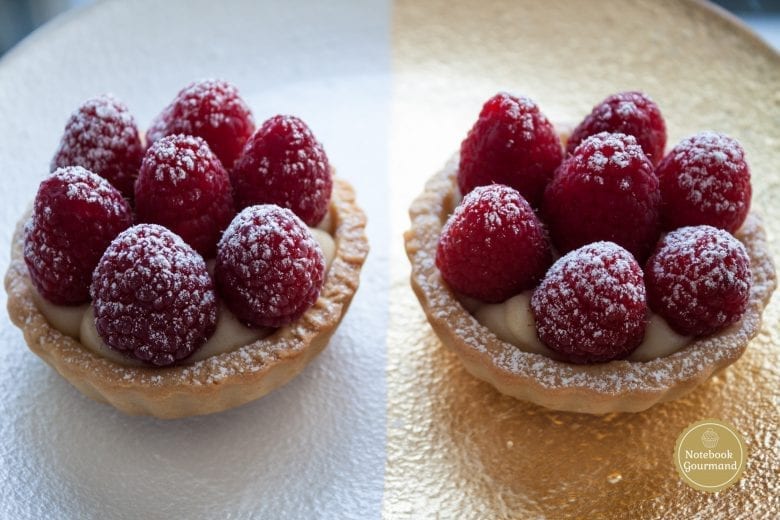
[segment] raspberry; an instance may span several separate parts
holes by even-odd
[[[642,269],[630,253],[616,244],[609,242],[596,242],[571,252],[556,261],[532,296],[531,307],[536,321],[537,333],[541,341],[568,361],[575,363],[589,363],[604,362],[625,357],[641,344],[647,323],[647,302]]]
[[[231,178],[238,208],[259,204],[274,204],[290,209],[308,225],[315,226],[320,222],[327,212],[332,189],[332,181],[327,157],[321,145],[304,122],[297,117],[277,115],[264,122],[248,142],[231,173]]]
[[[458,183],[461,193],[465,195],[478,186],[494,183],[505,184],[519,191],[534,208],[541,204],[544,190],[563,157],[560,140],[552,125],[533,101],[524,97],[516,97],[506,93],[499,93],[485,103],[476,122],[461,145]]]
[[[91,290],[94,301],[95,322],[98,333],[108,346],[132,358],[160,366],[169,365],[188,356],[205,343],[216,327],[217,307],[215,292],[203,258],[171,231],[157,224],[139,224],[124,231],[111,243],[95,269]]]
[[[658,182],[651,163],[633,137],[622,134],[611,134],[604,132],[588,138],[563,162],[546,190],[543,210],[554,244],[563,253],[592,242],[603,240],[612,241],[627,249],[640,261],[647,258],[660,233],[660,195]]]
[[[227,305],[239,319],[253,326],[268,327],[278,327],[295,321],[317,300],[324,280],[325,262],[321,248],[304,223],[288,209],[269,204],[247,207],[236,216],[219,242],[215,271],[217,286]]]
[[[659,243],[645,268],[649,303],[652,310],[661,315],[675,331],[684,335],[699,336],[711,334],[739,320],[747,307],[752,280],[749,257],[743,245],[728,232],[709,226],[704,225],[680,228],[667,234]]]
[[[68,166],[80,166],[106,179],[127,198],[132,198],[134,182],[137,176],[144,150],[135,120],[125,105],[108,94],[84,102],[70,117],[67,123],[58,149],[51,162],[51,171]]]
[[[190,136],[177,135],[164,137],[151,146],[144,158],[135,189],[137,221],[161,224],[173,231],[205,257],[215,257],[217,241],[235,214],[229,176],[220,162],[203,139]]]
[[[240,96],[237,88],[224,80],[209,79],[192,83],[180,91],[175,98],[152,123],[147,133],[147,141],[151,144],[166,136],[176,134],[186,134],[200,137],[204,139],[226,168],[230,169],[241,152],[244,145],[254,131],[254,120],[250,110]]]
[[[567,143],[567,152],[571,154],[582,141],[592,135],[602,132],[621,133],[633,136],[654,165],[658,164],[662,160],[667,137],[665,123],[658,106],[646,94],[639,92],[623,92],[610,96],[594,107],[591,113],[576,127]]]
[[[656,170],[660,183],[662,202],[662,216],[664,227],[669,230],[684,226],[705,224],[724,229],[733,233],[742,225],[749,211],[751,196],[750,172],[744,157],[744,151],[737,141],[724,135],[710,132],[703,132],[682,141],[665,157]]]
[[[58,169],[40,184],[35,200],[32,217],[25,230],[24,258],[33,284],[43,297],[55,304],[70,305],[82,303],[89,300],[89,289],[92,273],[104,251],[114,237],[133,223],[131,210],[126,200],[107,180],[92,173],[79,166]]]
[[[536,285],[552,262],[550,245],[543,227],[530,206],[517,191],[509,187],[495,184],[476,188],[467,195],[449,218],[441,233],[437,247],[436,264],[446,282],[457,292],[487,302],[500,302]]]

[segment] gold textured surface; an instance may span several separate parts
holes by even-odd
[[[411,291],[401,235],[408,226],[407,209],[427,178],[440,169],[462,140],[484,101],[500,89],[531,96],[552,120],[577,123],[599,100],[618,90],[642,89],[660,104],[668,125],[670,146],[694,132],[709,129],[725,132],[743,142],[753,172],[754,206],[767,223],[773,255],[777,258],[780,223],[780,135],[780,57],[738,26],[696,2],[652,1],[544,2],[439,0],[424,2],[401,0],[393,12],[394,96],[391,161],[394,237],[393,279],[388,359],[388,431],[384,505],[385,517],[508,518],[771,518],[780,512],[780,484],[778,480],[778,427],[780,315],[776,298],[766,309],[762,331],[738,362],[681,400],[659,405],[643,413],[591,416],[554,412],[504,396],[467,373],[456,358],[440,345]],[[687,425],[710,416],[734,424],[746,441],[749,457],[742,480],[722,493],[708,494],[690,489],[679,480],[671,460],[676,438]]]

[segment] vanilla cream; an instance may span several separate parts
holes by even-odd
[[[511,344],[526,352],[541,354],[550,357],[556,357],[553,352],[538,339],[534,317],[530,307],[532,291],[526,291],[501,303],[495,304],[482,303],[469,298],[464,304],[481,324],[491,330],[498,338]],[[692,338],[676,334],[661,316],[651,313],[642,343],[627,359],[631,361],[644,361],[667,356],[679,350],[689,343]]]
[[[72,306],[57,305],[47,301],[33,288],[33,300],[50,325],[64,334],[78,340],[91,351],[116,363],[128,366],[142,366],[141,362],[132,359],[107,346],[98,333],[95,324],[94,309],[91,304]],[[239,321],[233,313],[220,300],[218,308],[217,324],[214,332],[206,343],[198,349],[188,358],[186,362],[196,362],[215,355],[233,351],[245,345],[270,335],[274,329],[249,327]],[[336,253],[336,243],[332,236],[322,228],[308,228],[321,247],[326,263],[326,270],[330,268]],[[215,261],[212,259],[206,262],[209,273],[213,276]],[[332,226],[329,214],[320,226]]]

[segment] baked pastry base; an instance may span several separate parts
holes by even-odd
[[[13,238],[11,262],[5,277],[5,285],[8,296],[8,311],[12,321],[22,330],[29,348],[84,394],[98,401],[108,403],[125,413],[169,419],[214,413],[238,406],[259,398],[290,381],[324,348],[346,312],[359,283],[359,275],[368,252],[368,242],[365,233],[366,216],[356,204],[354,190],[346,180],[335,177],[331,206],[336,254],[317,302],[298,321],[278,329],[269,336],[227,353],[217,355],[194,363],[164,368],[123,366],[99,356],[74,339],[63,334],[50,325],[34,304],[31,283],[23,257],[23,227],[29,215],[25,215],[18,223]]]
[[[442,227],[459,200],[456,179],[458,160],[457,154],[445,167],[428,181],[423,192],[410,206],[411,229],[405,233],[406,251],[412,266],[411,283],[430,324],[444,345],[457,354],[467,370],[474,376],[491,384],[502,393],[556,410],[595,414],[642,411],[658,403],[679,398],[739,358],[760,327],[762,313],[776,285],[775,271],[767,245],[766,235],[759,218],[751,213],[736,236],[746,247],[751,260],[753,284],[747,309],[740,322],[714,335],[694,340],[675,354],[644,362],[619,361],[590,365],[576,365],[555,360],[539,354],[529,353],[499,339],[468,312],[442,279],[435,265],[435,252]]]

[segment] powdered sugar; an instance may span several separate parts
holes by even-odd
[[[482,187],[477,188],[467,195],[463,202],[456,207],[449,222],[453,223],[465,217],[465,213],[470,210],[470,205],[478,200],[483,203],[480,206],[479,215],[482,221],[482,229],[488,233],[494,233],[502,229],[518,235],[521,231],[519,225],[521,221],[518,217],[527,213],[529,208],[526,206],[521,208],[521,202],[517,196],[505,189],[495,189]],[[447,232],[446,224],[442,234]]]
[[[161,224],[178,234],[189,244],[208,259],[216,255],[216,244],[223,231],[235,214],[232,191],[228,174],[219,160],[202,138],[177,134],[162,138],[151,146],[144,158],[135,188],[137,221]]]
[[[240,98],[238,90],[234,85],[215,79],[208,79],[192,83],[181,91],[178,96],[183,99],[185,104],[193,109],[201,108],[205,105],[208,116],[207,121],[212,127],[216,128],[228,122],[229,114],[237,109],[248,112],[248,108]],[[192,121],[185,121],[194,130],[197,123]]]
[[[132,183],[138,172],[143,150],[136,123],[126,106],[110,95],[105,95],[85,101],[71,116],[67,123],[59,147],[52,160],[51,169],[67,166],[81,166],[107,179],[127,196],[132,196]]]
[[[179,92],[175,101],[169,105],[153,123],[148,132],[149,140],[153,142],[169,134],[170,129],[165,126],[175,120],[176,132],[192,135],[198,135],[205,123],[213,128],[218,128],[226,124],[231,124],[231,114],[236,113],[246,114],[248,119],[253,125],[253,120],[249,108],[241,98],[237,88],[233,85],[220,79],[207,79],[191,83]],[[201,109],[206,115],[205,119],[193,116]]]
[[[496,183],[509,186],[519,191],[532,207],[537,208],[541,206],[544,189],[563,156],[560,140],[551,123],[534,102],[526,97],[499,92],[484,103],[477,120],[462,143],[458,177],[459,188],[464,195],[476,187]]]
[[[274,205],[258,205],[244,209],[231,223],[219,243],[215,275],[222,294],[228,306],[240,319],[258,326],[280,326],[296,319],[317,299],[324,278],[325,260],[319,245],[303,222],[290,211]]]
[[[609,160],[601,151],[596,151],[588,160],[588,167],[593,171],[599,172],[603,171],[607,164],[608,164]]]
[[[605,121],[611,120],[616,116],[622,119],[630,118],[640,113],[640,109],[637,105],[637,100],[629,97],[624,97],[617,99],[611,103],[607,102],[596,106],[593,110],[593,116]]]
[[[463,294],[490,302],[499,302],[536,284],[552,261],[551,248],[541,223],[530,206],[518,192],[507,186],[495,184],[478,187],[465,196],[443,228],[438,246],[436,262],[444,277],[450,285]]]
[[[158,182],[170,183],[175,186],[190,175],[202,176],[211,174],[210,162],[213,157],[206,142],[202,138],[179,134],[175,136],[169,136],[154,143],[147,153],[144,161],[151,161],[155,162],[154,177]]]
[[[300,119],[293,116],[277,115],[264,122],[248,143],[231,173],[238,208],[255,204],[272,203],[290,209],[308,225],[316,226],[325,215],[332,188],[332,182],[329,164],[324,150],[307,125]]]
[[[254,130],[254,120],[249,108],[240,96],[237,87],[225,81],[216,79],[208,79],[194,82],[182,89],[175,98],[152,123],[147,133],[148,142],[153,143],[168,135],[179,134],[198,136],[206,140],[214,153],[218,156],[226,168],[230,168],[238,157],[246,141]]]
[[[531,99],[524,96],[520,96],[516,97],[506,94],[503,100],[507,108],[507,113],[518,126],[520,130],[514,134],[522,136],[523,140],[528,142],[533,140],[535,133],[534,113],[538,112],[538,107]],[[506,146],[512,146],[511,141]]]
[[[597,242],[582,247],[563,256],[550,268],[541,284],[534,292],[531,304],[536,319],[537,333],[543,342],[569,359],[579,362],[604,361],[622,356],[640,344],[644,333],[647,310],[645,289],[641,269],[629,252],[611,242]]]
[[[648,287],[653,308],[667,319],[674,329],[684,334],[700,335],[712,333],[738,320],[747,306],[751,283],[750,259],[744,246],[727,232],[710,226],[692,226],[678,229],[666,235],[647,265]]]
[[[544,218],[555,246],[564,253],[586,244],[603,240],[614,242],[627,249],[640,261],[645,260],[660,234],[660,215],[661,199],[658,180],[653,171],[653,166],[633,136],[617,133],[602,132],[587,138],[564,160],[545,190],[544,205]]]
[[[653,163],[657,164],[662,159],[666,141],[665,125],[658,106],[646,95],[640,92],[622,92],[610,96],[594,107],[591,112],[573,132],[567,143],[567,150],[571,153],[588,137],[600,132],[621,133],[635,137],[638,143]]]
[[[36,196],[33,215],[28,225],[25,244],[25,258],[34,283],[41,294],[52,302],[63,304],[74,304],[88,300],[91,275],[101,255],[114,236],[132,223],[131,208],[121,194],[104,179],[78,166],[58,169],[41,183]]]
[[[614,133],[603,132],[589,137],[582,142],[578,156],[588,156],[587,164],[593,175],[604,173],[610,165],[613,170],[628,168],[633,162],[646,160],[646,156],[634,137],[629,135]]]
[[[619,115],[625,118],[635,114],[638,112],[638,108],[634,100],[621,100],[618,104],[616,111]]]
[[[735,187],[733,180],[743,173],[746,169],[743,150],[738,142],[724,135],[711,132],[704,132],[685,140],[676,146],[670,154],[673,158],[680,173],[677,177],[677,185],[686,195],[686,200],[695,207],[718,214],[739,212],[745,208],[745,200],[733,198]],[[716,175],[714,171],[723,172]]]
[[[204,343],[216,325],[216,296],[203,259],[179,237],[162,226],[150,224],[141,224],[124,231],[111,244],[102,257],[93,277],[92,292],[97,331],[108,346],[134,357],[158,365],[167,365],[184,358]]]
[[[116,216],[124,215],[128,212],[127,205],[117,196],[115,188],[105,179],[79,166],[58,168],[49,178],[59,180],[65,187],[65,196],[72,201],[82,201],[89,204],[100,205],[109,215]],[[51,214],[51,207],[40,208],[43,214]]]

